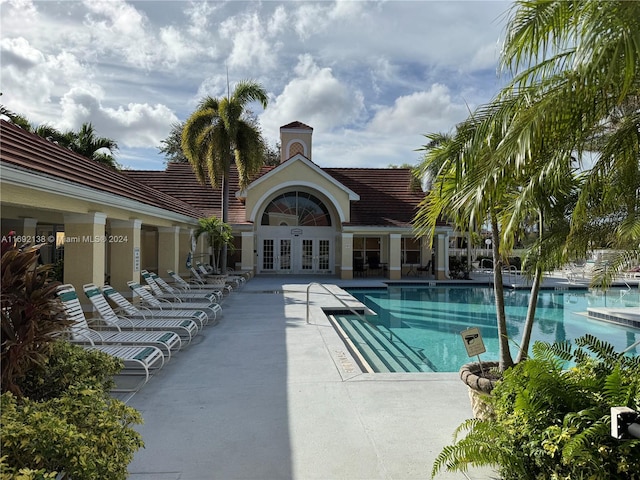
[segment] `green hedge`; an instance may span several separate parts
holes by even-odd
[[[142,418],[136,410],[109,396],[108,389],[111,385],[111,376],[122,368],[119,360],[97,351],[90,352],[65,342],[55,342],[53,353],[44,366],[30,372],[20,385],[26,397],[19,399],[7,391],[0,398],[0,420],[2,432],[2,461],[0,465],[2,478],[26,479],[55,478],[46,475],[63,471],[73,479],[127,479],[127,467],[137,450],[143,446],[142,438],[131,426],[142,422]]]

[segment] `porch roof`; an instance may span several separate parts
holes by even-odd
[[[81,186],[103,193],[107,193],[196,219],[204,215],[199,209],[165,192],[150,187],[121,172],[116,171],[93,160],[73,152],[4,120],[0,120],[0,160],[4,166],[12,166],[25,172]],[[3,181],[7,178],[5,170]]]

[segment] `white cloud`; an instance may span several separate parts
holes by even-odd
[[[228,64],[230,68],[249,69],[262,71],[269,70],[275,67],[277,63],[277,54],[280,44],[273,41],[269,33],[268,23],[263,23],[257,12],[253,11],[229,18],[223,22],[219,31],[221,38],[231,40],[232,44],[231,51],[228,57]],[[279,27],[278,23],[272,23],[272,32],[276,32]]]
[[[299,4],[293,4],[298,8],[293,12],[292,26],[301,39],[306,40],[313,36],[331,29],[337,29],[344,28],[344,26],[353,29],[354,25],[359,25],[359,17],[365,12],[372,8],[369,2],[361,2],[346,0],[339,0],[335,2],[324,2],[312,3],[303,2]]]
[[[128,63],[144,68],[150,68],[154,63],[154,57],[158,56],[158,48],[152,37],[146,32],[148,23],[147,18],[134,7],[121,0],[105,1],[85,0],[84,5],[89,11],[85,21],[94,38],[94,47],[100,51],[108,53],[117,52],[121,54]]]
[[[184,13],[189,20],[187,30],[192,37],[199,38],[203,38],[209,34],[210,23],[209,20],[210,16],[214,13],[217,8],[214,4],[208,2],[196,1],[192,1],[188,3]]]
[[[52,100],[64,92],[64,83],[81,82],[90,75],[86,69],[72,53],[62,51],[55,55],[46,55],[23,38],[5,38],[0,43],[3,64],[2,85],[4,99],[16,112],[25,114],[30,121],[37,123],[48,121],[52,122]],[[38,105],[39,109],[34,109],[34,105]]]
[[[64,95],[61,101],[63,120],[57,125],[61,130],[78,129],[82,123],[91,122],[94,126],[98,135],[115,139],[121,147],[141,147],[152,148],[157,147],[160,143],[169,133],[171,124],[179,120],[167,106],[161,104],[151,105],[144,103],[133,103],[115,108],[103,106],[104,93],[98,85],[91,85],[84,88],[74,88]]]
[[[44,62],[44,55],[38,50],[30,45],[28,41],[22,37],[16,38],[3,38],[0,42],[0,49],[2,56],[2,61],[4,66],[9,65],[19,69],[26,70],[36,66]]]
[[[368,130],[381,134],[424,133],[432,132],[445,126],[447,131],[456,123],[464,119],[468,115],[465,105],[452,103],[449,90],[445,85],[435,84],[427,91],[419,91],[406,96],[402,96],[396,99],[393,106],[379,108],[368,126]]]
[[[133,145],[148,145],[153,159],[158,159],[156,145],[169,133],[171,121],[186,119],[203,95],[226,96],[228,65],[231,88],[238,79],[251,78],[264,86],[272,100],[264,113],[257,108],[264,134],[274,141],[281,125],[297,119],[314,127],[314,160],[332,162],[346,152],[339,164],[380,165],[410,161],[425,132],[448,130],[468,115],[464,99],[475,105],[490,98],[497,90],[495,71],[496,46],[500,34],[499,15],[507,9],[510,2],[424,1],[368,1],[264,2],[150,1],[134,0],[49,2],[24,0],[1,0],[2,103],[34,122],[77,128],[85,121],[93,121],[99,135],[114,138],[120,144],[122,157],[138,163],[144,147],[129,156],[125,151]]]
[[[281,94],[274,99],[261,117],[261,122],[264,127],[265,133],[271,132],[276,135],[280,126],[295,120],[301,121],[321,130],[329,131],[336,128],[350,124],[360,118],[364,110],[364,98],[361,92],[351,88],[333,75],[331,68],[326,67],[320,68],[309,54],[300,56],[294,70],[295,77],[285,86]]]

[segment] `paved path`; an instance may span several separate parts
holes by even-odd
[[[128,402],[141,412],[146,423],[139,427],[147,447],[138,452],[129,468],[131,479],[180,480],[236,479],[275,480],[428,479],[434,457],[450,442],[456,426],[471,415],[466,389],[454,373],[382,374],[362,374],[320,311],[319,306],[332,302],[331,296],[318,287],[312,289],[311,325],[306,323],[306,285],[319,278],[257,277],[223,301],[224,315],[219,325],[208,327],[188,348],[181,352]],[[463,475],[446,473],[436,478],[461,479]],[[488,479],[488,474],[469,474],[472,479]],[[364,279],[359,284],[374,284],[380,281]],[[322,279],[328,283],[340,283],[336,278]]]

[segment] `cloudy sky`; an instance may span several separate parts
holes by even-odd
[[[321,166],[372,167],[417,163],[426,132],[448,132],[476,106],[491,99],[506,79],[497,74],[497,60],[510,3],[506,1],[247,1],[57,1],[1,0],[1,104],[37,124],[47,123],[63,130],[78,129],[83,122],[93,122],[99,136],[110,137],[118,142],[117,162],[130,169],[162,169],[166,161],[156,148],[169,133],[171,124],[186,119],[204,95],[219,97],[227,93],[227,70],[230,84],[249,78],[263,85],[270,97],[268,108],[251,105],[270,144],[275,145],[281,125],[297,120],[314,127],[313,161]]]

